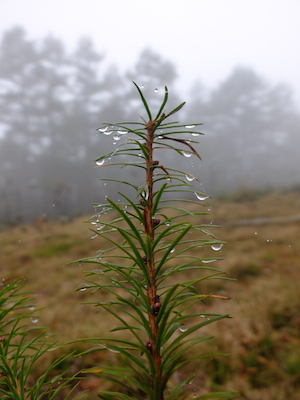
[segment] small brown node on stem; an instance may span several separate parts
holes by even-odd
[[[148,351],[152,352],[152,344],[149,342],[145,342],[145,345]]]
[[[161,302],[157,302],[155,303],[154,304],[152,308],[153,314],[153,315],[157,315],[159,311],[161,306]]]
[[[6,339],[5,336],[1,336],[0,339],[0,343],[4,345]]]
[[[153,218],[152,221],[154,227],[160,224],[161,220],[157,218]]]
[[[152,309],[153,315],[157,315],[161,306],[160,296],[158,295],[156,295],[154,301],[154,305],[153,303]]]
[[[142,198],[141,197],[139,201],[142,206],[145,207],[146,204],[145,203],[144,199]]]
[[[157,160],[151,162],[151,166],[155,166],[159,165],[159,161]]]
[[[148,259],[147,256],[142,256],[142,258],[145,264],[146,262],[147,264]]]

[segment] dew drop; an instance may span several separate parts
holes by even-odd
[[[107,131],[108,130],[108,126],[104,127],[106,128],[100,128],[97,130],[103,133]]]
[[[198,200],[203,201],[209,198],[210,197],[203,194],[200,194],[196,192],[195,191],[195,196],[196,196]]]
[[[155,88],[154,91],[156,94],[158,92],[158,88]]]
[[[40,319],[36,316],[32,316],[31,318],[31,322],[33,323],[37,323],[39,320]]]
[[[219,244],[215,244],[211,245],[211,248],[216,251],[222,250],[220,249],[224,246],[223,245],[222,243],[217,243]]]
[[[205,259],[207,260],[203,259],[202,262],[203,263],[207,264],[205,263],[211,263],[216,261],[216,259]]]
[[[78,285],[77,289],[81,291],[85,291],[86,290],[88,285],[86,283],[82,283]]]
[[[124,130],[118,130],[118,132],[117,130],[118,134],[123,135],[128,133],[128,131]]]
[[[170,253],[174,253],[175,249],[176,248],[172,248],[170,251]]]
[[[179,331],[184,333],[185,332],[188,330],[188,327],[181,327],[180,326]]]
[[[103,132],[103,134],[109,136],[107,135],[111,135],[113,131],[111,130],[107,130]]]
[[[143,191],[141,195],[142,195],[142,197],[146,200],[148,200],[149,195],[148,191]]]
[[[100,269],[93,269],[95,270],[90,271],[95,274],[99,274],[103,275],[105,273]]]
[[[192,154],[193,153],[189,152],[182,151],[183,156],[187,157],[188,158],[192,156]]]
[[[31,312],[32,311],[37,307],[35,305],[31,304],[29,306],[28,304],[28,308]]]
[[[102,159],[98,160],[95,162],[97,166],[98,165],[103,165],[105,163],[105,159]]]
[[[194,179],[194,176],[190,175],[186,175],[186,180],[190,182],[194,181],[195,177]]]
[[[119,135],[114,135],[113,138],[113,140],[117,141],[121,139],[121,136]]]
[[[91,239],[95,239],[98,235],[99,234],[95,234],[91,236]]]
[[[190,129],[194,128],[196,126],[194,125],[186,125],[185,128]]]
[[[195,137],[200,135],[201,134],[195,132],[191,134],[191,135]]]
[[[113,353],[119,353],[119,351],[108,348],[109,351]]]

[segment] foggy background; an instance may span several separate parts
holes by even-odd
[[[132,80],[144,86],[144,92],[154,107],[163,99],[163,85],[169,86],[170,109],[183,101],[188,102],[176,117],[183,123],[204,122],[198,150],[203,162],[177,157],[176,168],[187,170],[201,179],[201,190],[215,196],[228,195],[238,190],[262,190],[300,188],[299,163],[300,90],[298,42],[300,31],[297,19],[300,14],[300,4],[296,1],[265,1],[262,6],[259,1],[191,1],[184,5],[176,1],[152,2],[150,11],[148,1],[112,1],[109,5],[101,1],[46,2],[33,0],[0,1],[0,225],[32,221],[38,217],[53,218],[78,216],[92,211],[91,203],[100,202],[114,190],[111,184],[104,185],[99,179],[112,176],[115,171],[108,169],[92,169],[94,160],[118,144],[112,136],[106,136],[95,130],[104,122],[135,121],[144,113]],[[144,178],[137,171],[129,170],[122,178],[136,182]],[[165,164],[171,161],[172,153],[166,154]]]

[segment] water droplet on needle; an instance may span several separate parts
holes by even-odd
[[[223,244],[221,243],[217,244],[215,244],[211,245],[211,248],[216,251],[222,250],[221,249],[223,246]]]
[[[195,192],[195,196],[196,196],[198,200],[203,201],[209,198],[210,197],[203,194],[200,194]]]

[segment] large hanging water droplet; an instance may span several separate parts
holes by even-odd
[[[170,253],[174,253],[175,249],[176,248],[172,248],[170,251]]]
[[[118,130],[118,132],[117,130],[118,134],[123,135],[128,133],[128,131],[126,130]]]
[[[104,164],[105,163],[105,159],[99,159],[101,160],[96,160],[95,164],[96,162],[96,166],[97,164],[99,166]]]
[[[203,194],[200,194],[195,192],[195,196],[196,196],[198,200],[203,201],[209,198],[210,197]]]
[[[190,134],[195,137],[200,135],[200,133],[199,133],[193,132],[195,133]]]
[[[114,135],[113,138],[113,140],[117,141],[121,139],[120,135]]]
[[[107,131],[108,130],[108,126],[104,127],[106,128],[100,128],[97,130],[103,133]]]
[[[103,134],[108,136],[112,134],[114,132],[112,131],[104,131],[106,132],[102,132]]]
[[[193,153],[189,152],[182,151],[183,156],[187,157],[187,158],[191,157]]]
[[[185,128],[190,129],[194,128],[196,126],[194,125],[186,125]]]
[[[186,180],[190,182],[194,181],[195,177],[191,175],[186,174],[188,175],[186,175]]]
[[[156,94],[158,92],[158,88],[155,88],[154,91]]]
[[[222,243],[217,243],[219,244],[215,244],[211,245],[211,248],[216,251],[222,250],[220,249],[224,246],[223,245]]]
[[[31,318],[31,322],[33,323],[37,323],[39,320],[40,319],[36,316],[32,316]]]
[[[185,332],[188,330],[188,327],[181,327],[180,326],[179,331],[184,333]]]
[[[31,312],[32,311],[37,307],[35,305],[31,304],[29,306],[28,304],[28,308]]]

